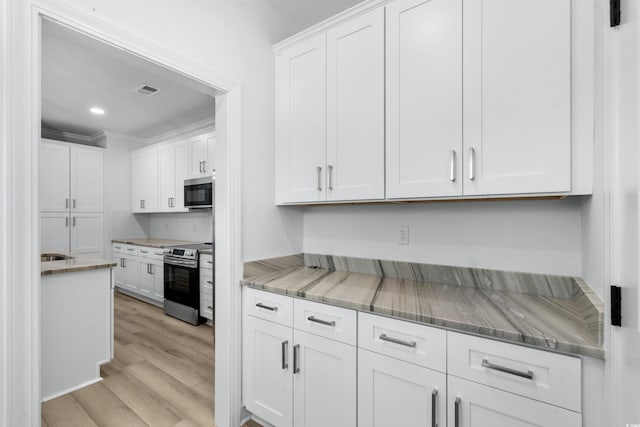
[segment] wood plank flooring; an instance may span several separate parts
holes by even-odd
[[[135,427],[140,426],[163,427],[214,426],[214,332],[212,327],[205,325],[196,327],[164,315],[162,309],[116,292],[114,302],[115,317],[114,326],[115,332],[114,359],[101,368],[102,381],[42,404],[42,427]],[[246,426],[259,426],[251,421]]]

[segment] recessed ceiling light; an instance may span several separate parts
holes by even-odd
[[[105,112],[102,108],[96,107],[92,107],[91,109],[90,107],[90,112],[96,115],[104,115],[105,113]]]

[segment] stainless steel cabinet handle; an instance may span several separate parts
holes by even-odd
[[[389,337],[384,333],[379,336],[379,339],[385,341],[405,346],[414,348],[417,344],[416,341],[411,341],[411,342]]]
[[[122,261],[122,267],[125,268],[126,268],[126,259],[123,258]]]
[[[213,264],[213,261],[209,261],[208,259],[207,263],[209,264]]]
[[[284,370],[288,369],[288,341],[283,341],[281,345],[282,361],[282,369]]]
[[[213,306],[207,306],[208,309],[213,310]]]
[[[120,267],[124,267],[124,259],[122,258],[120,258]]]
[[[141,253],[148,253],[148,251],[144,250],[140,250]]]
[[[171,197],[169,197],[168,200],[168,207],[171,207]]]
[[[483,359],[482,363],[482,367],[489,369],[494,370],[516,376],[532,380],[535,374],[530,370],[526,371],[521,371],[498,365],[491,363],[486,359]]]
[[[131,248],[127,248],[127,251],[133,251],[135,250]]]
[[[207,166],[207,162],[206,160],[202,162],[203,164],[203,172],[206,173]]]
[[[211,281],[206,281],[206,283],[213,285],[213,282]]]
[[[300,372],[299,361],[299,355],[300,345],[298,344],[296,345],[295,345],[293,349],[294,350],[293,359],[294,357],[293,364],[294,364],[293,369],[293,373],[295,374]]]
[[[273,307],[265,305],[261,303],[257,303],[256,306],[257,307],[271,311],[278,311],[278,307]]]
[[[69,216],[65,217],[65,226],[68,227],[69,225],[69,217],[67,217]]]
[[[68,209],[69,207],[69,200],[67,197],[65,200],[65,209]]]
[[[437,402],[438,390],[434,389],[432,393],[432,422],[432,427],[438,427],[437,420],[437,413],[436,415],[437,409]]]
[[[455,150],[451,150],[450,155],[450,181],[455,183],[456,179],[456,152]]]
[[[147,274],[150,274],[150,264],[147,264]]]
[[[322,190],[322,170],[322,166],[317,166],[317,190],[320,191]]]
[[[73,208],[75,209],[77,205],[77,201],[74,197],[73,202]]]
[[[74,228],[76,225],[76,217],[74,216],[72,220],[72,224]]]
[[[152,275],[156,274],[154,272],[154,266],[155,265],[151,264],[149,266],[149,273]]]
[[[317,318],[313,316],[310,316],[306,319],[308,320],[312,322],[313,322],[329,326],[335,327],[336,323],[335,321],[328,321],[320,319]]]
[[[334,172],[334,167],[333,165],[329,165],[329,177],[330,181],[329,184],[330,185],[329,189],[332,190],[333,190]]]
[[[460,414],[461,398],[457,397],[455,401],[454,408],[454,418],[455,422],[454,423],[454,427],[460,427]]]
[[[470,156],[469,163],[469,179],[472,181],[476,180],[475,179],[475,150],[472,146],[469,151]]]

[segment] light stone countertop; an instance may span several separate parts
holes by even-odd
[[[41,276],[56,274],[60,274],[81,271],[116,267],[116,263],[112,261],[100,259],[80,257],[73,257],[68,259],[62,260],[41,262]]]
[[[150,239],[113,239],[111,243],[118,243],[134,245],[157,248],[164,248],[174,246],[186,245],[199,244],[204,242],[190,241],[179,240],[165,239],[156,239],[152,238]]]
[[[597,328],[589,322],[593,316],[593,308],[586,297],[563,297],[450,284],[442,284],[414,279],[298,265],[298,259],[291,257],[276,260],[263,260],[245,264],[245,272],[251,271],[240,283],[244,286],[366,312],[370,312],[507,341],[570,354],[604,358],[604,351]],[[588,294],[590,290],[583,282],[577,281],[578,290]],[[599,304],[595,299],[593,305]]]

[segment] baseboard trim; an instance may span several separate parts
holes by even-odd
[[[97,378],[87,382],[68,389],[62,391],[46,397],[42,398],[41,402],[43,403],[56,398],[75,391],[88,386],[104,380],[100,377]]]

